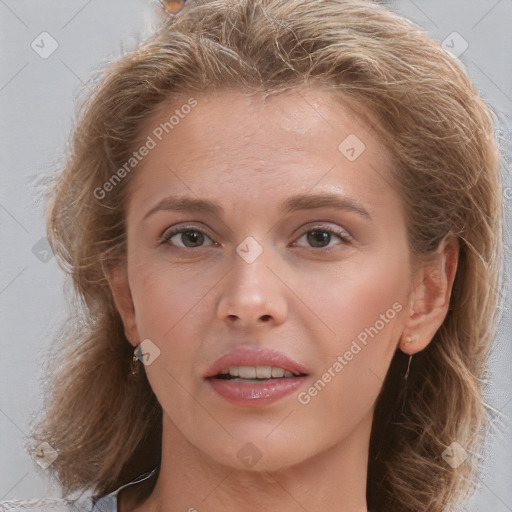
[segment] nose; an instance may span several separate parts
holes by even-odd
[[[235,252],[233,265],[231,270],[224,279],[220,299],[218,305],[218,317],[229,325],[247,328],[261,326],[268,324],[279,325],[285,321],[288,308],[286,298],[287,287],[276,271],[267,263],[271,263],[264,256],[266,251],[251,263],[247,262]]]

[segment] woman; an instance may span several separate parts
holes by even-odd
[[[434,511],[450,511],[473,490],[485,423],[481,383],[495,328],[501,259],[501,195],[498,151],[490,112],[455,59],[419,28],[380,5],[361,0],[210,0],[165,3],[171,16],[148,41],[109,68],[81,110],[67,164],[54,187],[48,207],[48,230],[53,249],[77,291],[76,313],[62,332],[46,408],[33,434],[42,455],[50,447],[58,455],[48,468],[59,480],[65,493],[93,491],[95,498],[55,503],[3,503],[3,509],[123,511],[238,510]]]

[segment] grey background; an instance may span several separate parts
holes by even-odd
[[[0,219],[2,231],[0,283],[1,352],[0,395],[0,500],[60,495],[59,489],[47,479],[45,473],[22,448],[32,414],[41,407],[40,384],[42,359],[67,311],[63,293],[63,275],[51,254],[45,251],[43,202],[39,192],[46,173],[60,165],[72,125],[80,86],[91,76],[91,72],[135,45],[149,30],[155,16],[154,3],[150,0],[0,0],[0,131]],[[483,97],[502,118],[510,120],[512,109],[512,0],[453,0],[449,2],[437,0],[397,0],[388,2],[393,8],[424,28],[439,41],[446,40],[457,52],[466,40],[468,47],[459,57]],[[493,426],[484,457],[485,463],[477,493],[461,510],[468,512],[512,512],[512,447],[511,436],[512,396],[512,329],[510,284],[508,278],[503,292],[504,310],[491,358],[486,394]],[[512,181],[509,168],[504,168],[504,186],[508,187],[505,201],[507,258],[506,276],[510,275],[510,216],[512,209]],[[45,30],[58,42],[58,49],[44,60],[30,45]],[[510,123],[504,135],[510,141]]]

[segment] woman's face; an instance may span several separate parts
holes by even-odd
[[[232,92],[202,94],[163,107],[146,123],[142,143],[149,149],[139,151],[127,208],[127,275],[134,315],[123,313],[127,334],[133,345],[143,342],[148,380],[164,411],[164,429],[177,431],[189,448],[214,461],[237,468],[274,469],[295,464],[331,449],[356,451],[368,446],[374,404],[405,325],[409,304],[411,272],[403,207],[391,183],[391,157],[369,124],[356,117],[351,110],[335,104],[323,90],[306,88],[270,96]]]

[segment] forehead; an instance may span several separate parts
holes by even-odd
[[[325,89],[311,87],[303,87],[265,96],[260,92],[226,91],[185,95],[160,105],[155,113],[141,127],[141,142],[150,137],[154,142],[154,146],[139,164],[133,176],[130,195],[142,201],[150,200],[158,195],[166,185],[178,187],[180,191],[209,196],[236,193],[281,193],[290,189],[305,192],[315,187],[315,192],[341,186],[345,192],[367,199],[378,192],[382,201],[390,200],[383,191],[384,186],[392,194],[391,155],[372,127],[371,116],[360,116],[349,103],[336,102]]]

